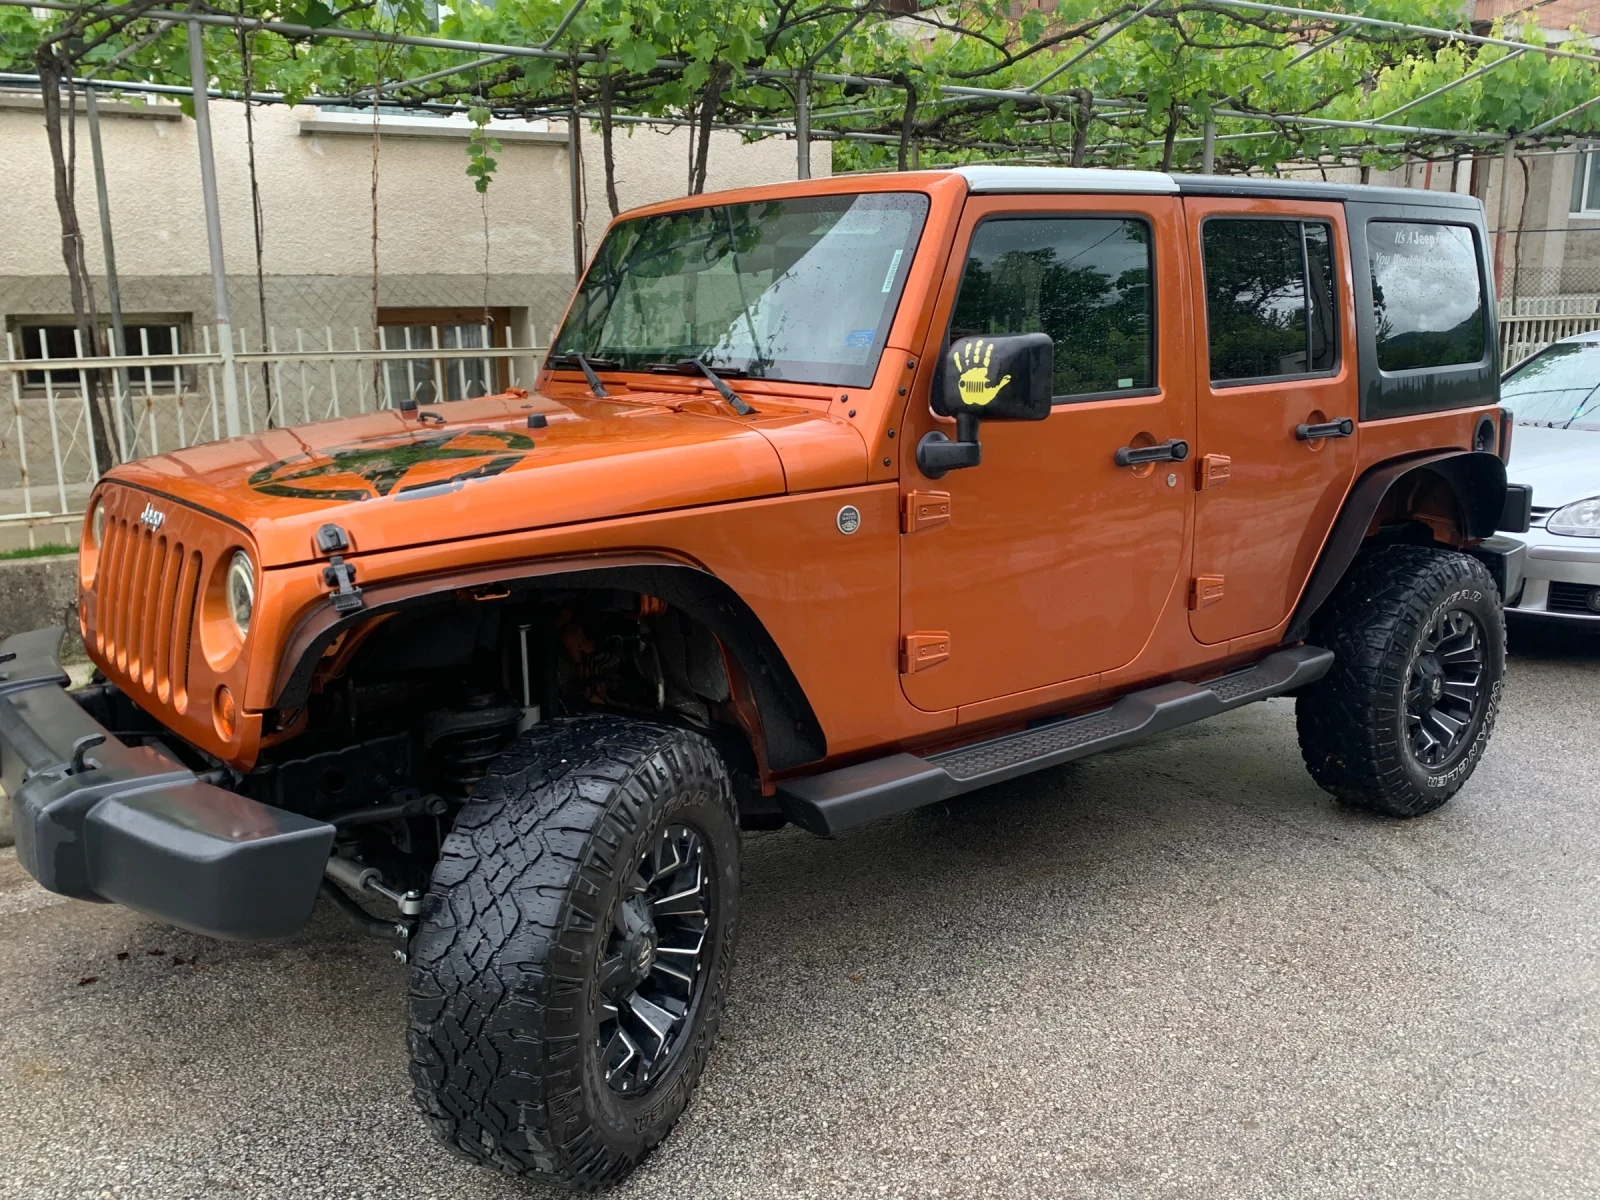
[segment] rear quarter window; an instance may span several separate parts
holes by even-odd
[[[1484,357],[1484,291],[1473,229],[1464,225],[1372,220],[1367,229],[1377,365],[1384,372],[1411,371],[1477,363]]]
[[[1419,192],[1425,202],[1398,201],[1375,190],[1354,189],[1344,208],[1352,245],[1351,259],[1361,420],[1365,421],[1495,404],[1500,394],[1494,288],[1486,256],[1487,238],[1480,205],[1451,196],[1437,201]]]

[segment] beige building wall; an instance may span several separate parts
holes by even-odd
[[[383,307],[473,306],[485,303],[485,219],[488,227],[487,303],[513,309],[513,332],[545,341],[566,302],[574,278],[566,126],[517,123],[491,130],[504,144],[488,195],[480,198],[467,175],[465,119],[383,118],[378,159],[378,300]],[[370,337],[373,143],[371,120],[362,114],[268,105],[254,110],[257,170],[264,218],[263,258],[269,323],[286,339],[298,327],[319,338],[330,328],[341,349],[360,331]],[[103,142],[123,308],[127,314],[188,316],[196,338],[214,316],[194,123],[170,104],[134,105],[102,103]],[[7,200],[0,228],[0,317],[10,330],[23,318],[71,312],[38,97],[13,94],[0,98],[0,176]],[[261,343],[243,105],[211,102],[222,223],[233,320],[253,347]],[[625,208],[682,195],[687,189],[689,131],[619,127],[615,139],[619,198]],[[709,155],[708,190],[795,178],[795,143],[777,139],[747,144],[736,133],[716,132]],[[87,129],[79,117],[76,195],[88,262],[104,310],[103,261]],[[609,220],[598,134],[583,130],[588,252],[592,253]],[[813,146],[813,172],[828,174],[829,148]]]

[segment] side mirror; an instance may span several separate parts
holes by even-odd
[[[957,426],[955,441],[938,431],[927,433],[917,445],[918,468],[929,478],[939,478],[949,470],[975,466],[982,461],[977,427],[980,420],[1043,420],[1050,415],[1053,397],[1053,341],[1045,333],[957,338],[948,349],[934,382],[932,408],[937,415],[955,417]]]

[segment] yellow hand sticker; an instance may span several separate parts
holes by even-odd
[[[987,406],[1012,379],[1008,374],[995,385],[989,385],[989,366],[994,344],[976,339],[953,353],[952,358],[959,374],[958,385],[962,400],[965,404],[975,406]]]

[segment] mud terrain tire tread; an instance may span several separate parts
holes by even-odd
[[[716,1037],[737,926],[737,819],[726,767],[708,740],[682,729],[605,715],[550,720],[522,734],[479,781],[446,839],[411,949],[407,1040],[414,1097],[434,1132],[454,1151],[479,1165],[581,1191],[597,1190],[620,1180],[668,1132],[687,1104]],[[585,1062],[592,1060],[582,1032],[595,930],[609,928],[604,908],[619,851],[686,806],[671,797],[701,796],[701,809],[726,815],[731,862],[717,894],[726,918],[720,951],[711,962],[694,1038],[642,1114],[630,1114],[628,1129],[602,1128],[595,1087],[585,1082]]]
[[[1347,806],[1402,819],[1421,815],[1442,806],[1466,781],[1486,748],[1499,706],[1504,668],[1505,626],[1496,586],[1484,564],[1466,554],[1430,547],[1395,545],[1369,551],[1360,556],[1328,605],[1316,617],[1311,640],[1335,652],[1335,663],[1329,674],[1298,696],[1295,715],[1303,760],[1316,783]],[[1438,605],[1464,586],[1479,589],[1488,600],[1479,613],[1487,640],[1489,691],[1482,717],[1469,749],[1442,784],[1431,786],[1403,743],[1400,708],[1412,650],[1428,626]]]

